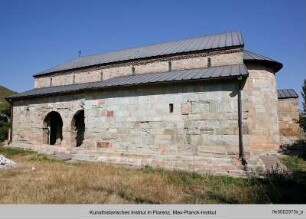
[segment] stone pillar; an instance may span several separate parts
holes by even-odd
[[[63,123],[62,130],[62,136],[63,138],[61,142],[61,146],[63,147],[67,147],[67,148],[71,147],[71,140],[70,142],[71,136],[70,132],[71,128],[71,113],[70,111],[66,109],[66,110],[61,112],[62,119]],[[58,111],[60,111],[59,109]]]
[[[249,77],[247,79],[244,86],[242,95],[243,101],[244,133],[246,153],[260,152],[277,151],[280,143],[278,117],[278,101],[275,76],[271,68],[253,64],[248,64]]]

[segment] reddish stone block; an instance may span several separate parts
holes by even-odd
[[[112,111],[107,111],[107,117],[113,117],[114,116],[114,112]]]
[[[100,148],[109,148],[111,145],[111,143],[106,141],[98,141],[97,143],[97,147]]]
[[[181,114],[184,115],[189,115],[190,114],[192,109],[191,106],[191,102],[187,102],[187,103],[181,105]]]
[[[159,153],[162,154],[166,151],[166,147],[163,145],[159,145]]]

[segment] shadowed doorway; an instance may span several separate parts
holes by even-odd
[[[85,120],[84,114],[84,110],[80,110],[76,112],[72,120],[72,127],[71,125],[72,133],[72,144],[76,146],[77,147],[81,146],[83,142],[84,138],[85,129],[85,125],[84,118]]]
[[[62,134],[62,130],[63,122],[61,117],[59,113],[54,111],[48,113],[44,120],[43,127],[44,135],[43,133],[44,143],[52,145],[60,145],[63,138]]]

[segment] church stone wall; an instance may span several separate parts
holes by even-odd
[[[171,70],[178,70],[200,68],[208,67],[208,58],[211,58],[211,66],[219,66],[226,65],[243,63],[243,55],[241,50],[228,50],[228,51],[209,53],[202,53],[190,55],[183,55],[157,59],[152,59],[140,61],[133,61],[118,65],[111,65],[96,67],[90,67],[83,70],[74,70],[63,73],[63,72],[35,78],[35,88],[46,87],[50,86],[50,78],[52,78],[52,86],[66,85],[76,83],[83,83],[104,80],[114,77],[135,74],[142,74],[156,72],[166,72],[170,70],[169,66],[169,62],[171,62]]]
[[[301,138],[301,132],[298,121],[299,121],[298,102],[298,98],[289,98],[287,99],[279,99],[278,102],[279,127],[280,131],[280,138],[281,144],[289,144],[293,143]]]
[[[247,79],[243,89],[242,96],[245,104],[243,105],[245,118],[243,126],[245,141],[245,146],[247,153],[254,152],[268,152],[270,151],[275,152],[278,150],[280,141],[279,135],[278,112],[278,100],[277,93],[275,76],[272,70],[261,66],[248,64],[249,77]]]
[[[68,77],[65,75],[59,75],[55,77],[52,77],[52,82],[50,82],[52,86],[59,86],[68,84],[72,84],[73,82],[73,75],[69,75],[69,77]]]
[[[13,144],[24,143],[31,144],[33,148],[39,150],[46,148],[51,151],[57,148],[61,150],[77,150],[80,159],[102,161],[112,163],[123,163],[135,166],[148,165],[155,165],[170,168],[188,169],[223,172],[239,168],[238,153],[238,137],[237,82],[217,83],[206,83],[202,82],[190,84],[171,86],[157,86],[108,91],[94,92],[70,96],[44,97],[28,100],[16,101],[14,107],[13,128]],[[60,112],[63,122],[63,140],[61,145],[49,146],[41,146],[43,135],[43,121],[46,115],[52,111]],[[72,139],[71,122],[74,115],[79,109],[84,109],[86,130],[83,145],[78,148],[71,145]],[[173,104],[173,112],[170,112],[169,104]]]
[[[16,142],[32,143],[30,144],[40,145],[45,142],[43,139],[43,127],[44,120],[48,113],[52,111],[58,112],[60,114],[63,121],[63,136],[65,136],[64,140],[62,143],[63,146],[69,143],[71,141],[67,138],[71,130],[71,122],[73,117],[72,113],[82,108],[83,101],[84,101],[80,95],[74,95],[76,96],[66,97],[57,96],[41,98],[42,99],[23,100],[14,102],[13,109],[13,141]],[[79,97],[79,100],[75,99]]]
[[[167,61],[163,61],[161,62],[156,62],[144,64],[136,65],[134,66],[135,70],[135,74],[142,74],[156,72],[164,72],[169,71],[169,63]]]
[[[101,80],[101,71],[97,69],[98,70],[93,69],[93,70],[86,71],[75,74],[70,75],[75,78],[73,83],[85,83],[97,81]],[[66,77],[68,77],[68,75],[63,75]]]
[[[48,77],[41,77],[35,78],[34,85],[35,88],[48,87],[50,86],[50,76]]]
[[[102,73],[103,71],[103,76],[102,80],[106,80],[111,78],[113,77],[117,77],[127,75],[131,75],[132,73],[132,66],[119,66],[121,67],[106,68],[101,70]]]

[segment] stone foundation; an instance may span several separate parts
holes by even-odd
[[[179,170],[218,175],[226,175],[243,177],[247,175],[246,167],[241,164],[240,160],[238,160],[236,156],[230,157],[212,157],[214,156],[206,157],[200,156],[166,155],[139,154],[110,152],[103,150],[90,150],[82,148],[66,148],[59,146],[41,145],[37,145],[22,143],[14,143],[9,146],[33,150],[48,155],[65,154],[69,154],[72,160],[77,161],[99,162],[109,164],[120,165],[133,168],[139,168],[149,166],[156,168],[164,168],[170,170]]]

